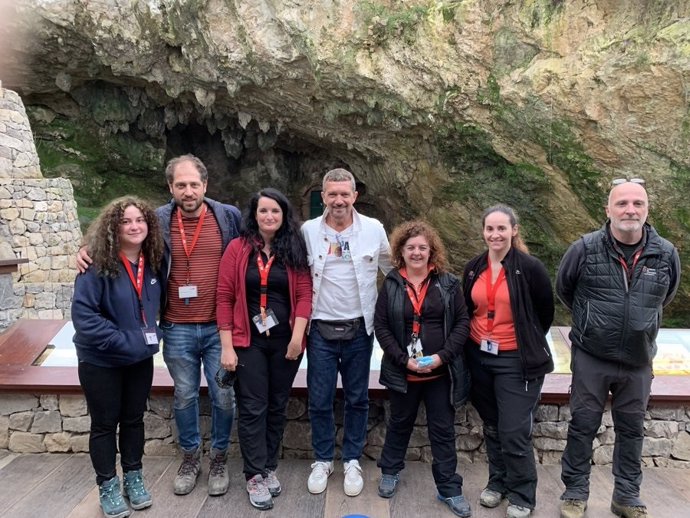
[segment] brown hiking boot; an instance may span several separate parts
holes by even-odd
[[[228,491],[229,483],[229,477],[226,464],[227,458],[227,451],[221,451],[212,449],[210,455],[210,462],[208,482],[208,494],[211,496],[219,496],[223,495]]]
[[[649,517],[646,506],[628,506],[616,503],[616,502],[612,500],[610,509],[612,513],[623,518],[647,518]]]
[[[567,499],[562,502],[560,510],[560,518],[583,518],[587,507],[587,503],[585,500]]]
[[[190,452],[183,452],[183,459],[174,482],[174,493],[177,495],[184,495],[188,494],[194,489],[196,482],[201,470],[201,449],[199,448]]]

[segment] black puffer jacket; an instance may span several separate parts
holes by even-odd
[[[375,314],[375,328],[376,336],[384,352],[381,366],[380,383],[391,390],[407,393],[407,372],[406,365],[409,358],[406,349],[410,339],[411,322],[406,322],[404,316],[404,307],[408,298],[404,280],[398,270],[392,270],[387,276],[379,292]],[[460,288],[460,280],[451,273],[443,273],[439,275],[432,274],[431,283],[426,297],[439,296],[432,291],[437,289],[443,304],[443,336],[447,337],[443,344],[433,344],[444,364],[438,370],[448,368],[451,375],[451,389],[450,400],[453,405],[458,407],[465,403],[469,395],[470,379],[464,358],[463,347],[469,333],[469,319]],[[422,316],[427,305],[425,300]]]
[[[660,326],[663,308],[671,301],[678,287],[680,267],[678,253],[672,244],[659,236],[652,226],[645,225],[640,254],[629,276],[620,260],[625,261],[623,253],[614,243],[607,223],[602,229],[584,236],[570,247],[561,261],[557,281],[557,290],[559,297],[572,312],[573,320],[570,337],[573,346],[579,347],[596,357],[633,366],[650,365],[657,351],[656,338]]]
[[[538,259],[512,247],[502,262],[504,268],[510,299],[512,317],[525,380],[532,380],[554,370],[554,362],[545,336],[553,321],[555,308],[551,283],[545,267]],[[472,316],[475,308],[471,295],[474,284],[482,272],[488,268],[488,251],[469,261],[465,268],[463,279],[464,294],[470,316]]]

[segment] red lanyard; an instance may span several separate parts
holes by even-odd
[[[486,292],[488,305],[487,310],[487,333],[490,337],[491,333],[492,333],[495,315],[495,300],[499,285],[505,278],[505,271],[503,267],[501,269],[495,283],[492,285],[491,281],[492,277],[491,260],[487,258],[488,262],[488,269],[486,273]]]
[[[269,272],[275,257],[273,254],[264,265],[261,255],[261,251],[257,251],[257,266],[260,277],[260,306],[263,315],[267,306],[267,289]]]
[[[124,265],[138,298],[142,319],[144,326],[147,326],[142,300],[142,296],[145,260],[143,252],[140,252],[139,257],[137,275],[135,278],[130,262],[122,251],[120,254],[120,258]]]
[[[619,256],[619,260],[623,268],[627,275],[628,281],[629,283],[632,279],[632,276],[636,265],[639,259],[642,252],[642,248],[635,253],[633,259],[632,266],[629,268],[624,258]]]
[[[176,212],[179,231],[183,247],[187,260],[187,284],[189,284],[191,276],[190,267],[190,258],[199,238],[207,211],[207,206],[204,204],[196,226],[190,247],[188,249],[187,241],[182,218],[179,208]]]
[[[413,285],[409,281],[407,278],[407,273],[405,269],[401,269],[401,275],[406,281],[406,287],[407,293],[413,308],[413,318],[412,333],[413,339],[419,336],[421,325],[421,310],[430,284],[428,276],[423,282],[418,293]]]

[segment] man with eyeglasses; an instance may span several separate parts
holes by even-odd
[[[312,316],[308,337],[307,358],[307,379],[312,438],[315,459],[308,481],[308,490],[314,494],[322,493],[334,468],[335,446],[335,425],[333,408],[338,372],[341,377],[344,395],[344,409],[342,451],[344,470],[344,493],[349,496],[358,496],[363,488],[363,479],[359,462],[366,439],[369,401],[368,396],[369,371],[373,345],[374,309],[377,296],[377,273],[379,269],[385,274],[391,269],[389,245],[384,227],[378,220],[359,214],[353,207],[358,195],[353,174],[341,168],[329,171],[322,180],[322,199],[326,208],[323,216],[305,222],[301,229],[306,241],[313,283]]]
[[[646,507],[640,499],[641,457],[644,433],[644,418],[653,379],[652,361],[657,351],[656,340],[664,307],[671,302],[679,286],[680,262],[676,248],[646,222],[649,203],[643,179],[614,179],[606,208],[608,220],[600,230],[585,235],[570,246],[560,263],[556,287],[559,298],[572,311],[571,358],[572,381],[570,401],[571,415],[566,448],[562,457],[562,479],[565,485],[561,507],[561,518],[579,518],[584,516],[587,505],[593,441],[598,431],[609,392],[612,397],[611,408],[616,438],[613,455],[613,472],[615,481],[610,510],[619,517],[636,518],[648,516]]]

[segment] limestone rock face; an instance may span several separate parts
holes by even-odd
[[[518,208],[529,247],[553,270],[569,242],[601,224],[609,180],[622,176],[646,178],[652,197],[652,223],[680,247],[683,261],[690,265],[686,236],[690,228],[690,94],[690,5],[686,0],[616,1],[364,0],[109,0],[78,2],[71,0],[24,0],[14,3],[0,39],[8,49],[1,67],[4,85],[21,93],[38,140],[43,174],[72,178],[81,206],[96,206],[114,195],[144,187],[153,199],[165,200],[166,190],[161,171],[166,158],[185,152],[198,153],[211,169],[210,196],[242,205],[257,187],[273,185],[287,192],[308,218],[311,195],[325,169],[341,165],[352,169],[360,183],[360,211],[382,218],[388,228],[403,220],[423,215],[437,225],[450,249],[456,271],[483,247],[478,223],[482,208],[501,201]],[[668,315],[687,321],[679,309],[689,303],[688,281]]]

